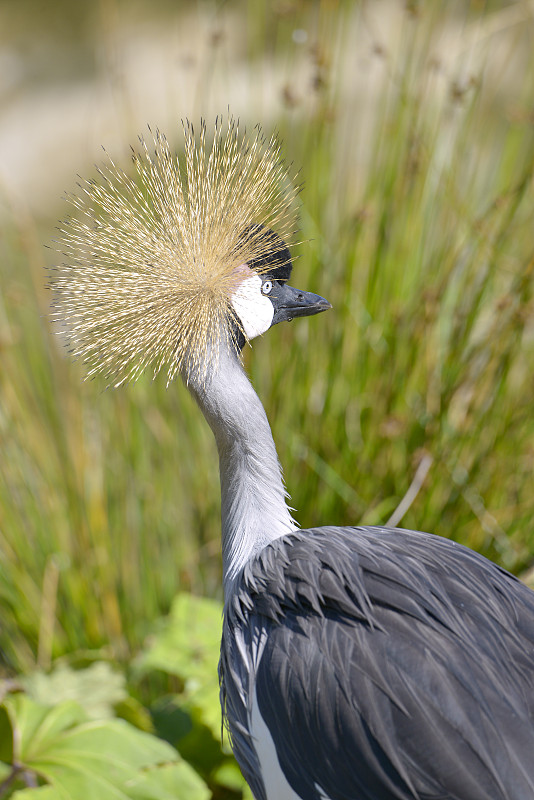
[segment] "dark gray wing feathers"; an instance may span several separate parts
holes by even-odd
[[[245,675],[250,690],[256,689],[260,711],[273,736],[281,766],[295,791],[306,800],[320,800],[320,788],[332,800],[438,800],[532,800],[534,796],[534,594],[509,574],[466,548],[429,534],[384,529],[324,528],[295,533],[271,543],[246,567],[226,609],[221,660],[222,695],[237,756],[258,800],[265,800],[254,749],[246,733],[249,698],[253,695],[237,690]],[[253,637],[262,644],[246,664],[241,657]]]

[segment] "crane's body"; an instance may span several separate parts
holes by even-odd
[[[220,669],[226,713],[236,756],[258,800],[323,800],[329,798],[388,800],[447,797],[451,800],[525,800],[534,797],[534,691],[533,687],[534,603],[531,591],[487,560],[448,540],[413,531],[337,527],[306,530],[276,540],[247,565],[226,607]]]
[[[234,351],[222,353],[215,373],[200,387],[188,382],[214,433],[220,456],[225,604],[220,670],[223,709],[237,760],[257,800],[407,800],[445,797],[449,800],[527,800],[534,797],[534,593],[507,572],[460,544],[425,533],[383,528],[320,528],[296,531],[289,510],[268,419]]]
[[[275,141],[266,142],[259,132],[251,141],[242,140],[232,119],[225,138],[217,122],[212,152],[206,154],[204,126],[197,145],[192,126],[186,128],[186,181],[163,136],[156,134],[155,153],[134,153],[137,183],[111,164],[101,184],[87,182],[73,202],[83,217],[65,223],[61,248],[67,260],[54,287],[58,294],[56,317],[70,338],[71,351],[90,365],[89,375],[100,372],[122,384],[153,363],[155,374],[166,365],[169,381],[179,372],[213,430],[219,454],[222,502],[222,544],[225,603],[220,668],[222,708],[235,755],[257,800],[526,800],[534,799],[534,593],[497,566],[462,546],[429,534],[382,528],[317,528],[299,531],[286,502],[287,496],[267,416],[241,365],[240,351],[244,343],[281,321],[318,313],[331,307],[322,297],[290,288],[291,257],[283,238],[295,228],[290,209],[294,196]]]

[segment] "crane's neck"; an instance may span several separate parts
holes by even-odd
[[[215,436],[219,455],[221,495],[223,574],[225,594],[228,600],[234,580],[244,565],[269,542],[296,529],[286,502],[287,496],[271,431],[263,406],[246,375],[233,347],[221,347],[217,362],[206,378],[201,379],[193,373],[186,377],[188,387],[198,403]]]

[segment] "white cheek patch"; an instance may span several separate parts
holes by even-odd
[[[240,320],[246,337],[250,340],[267,331],[271,326],[274,315],[274,307],[268,296],[263,295],[261,291],[262,281],[259,275],[245,267],[250,275],[242,281],[232,295],[231,301],[233,308]]]

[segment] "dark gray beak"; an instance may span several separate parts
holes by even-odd
[[[302,291],[290,286],[286,283],[276,283],[269,297],[274,307],[273,325],[283,321],[289,321],[297,317],[310,316],[330,309],[332,306],[327,300],[320,296],[309,292]]]

